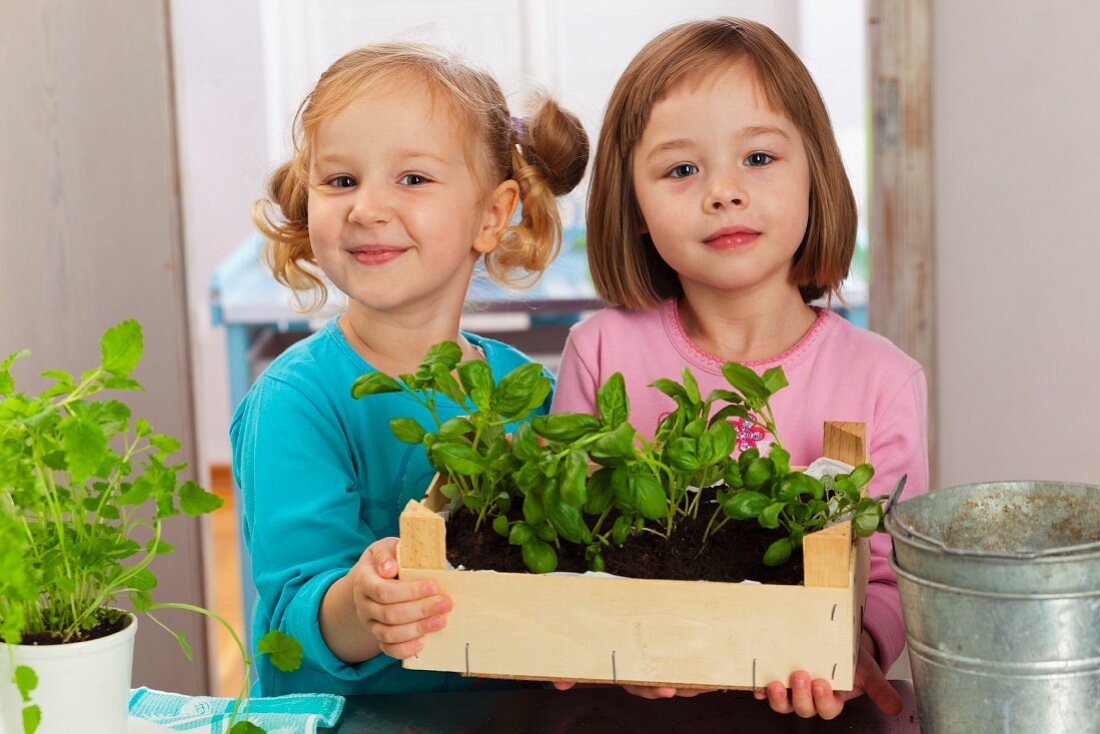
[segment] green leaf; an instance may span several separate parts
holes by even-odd
[[[674,399],[681,398],[685,398],[687,394],[683,386],[673,380],[665,378],[659,378],[648,386],[655,387],[666,395]]]
[[[746,520],[758,518],[771,501],[769,497],[759,492],[747,491],[731,493],[722,503],[722,508],[725,514],[735,520]]]
[[[634,476],[635,502],[638,512],[645,518],[649,520],[656,520],[664,517],[668,509],[668,500],[661,484],[656,478],[649,474],[639,473]]]
[[[523,545],[530,541],[534,538],[534,533],[529,525],[523,522],[518,522],[513,524],[508,535],[509,545]]]
[[[160,450],[162,457],[166,455],[171,454],[177,451],[181,448],[181,444],[179,440],[172,436],[164,434],[153,434],[148,437],[149,444]]]
[[[882,510],[877,504],[873,504],[857,511],[852,520],[853,529],[857,536],[862,537],[869,537],[879,530],[882,519]]]
[[[133,370],[140,360],[143,350],[143,338],[140,324],[135,320],[131,319],[122,322],[108,329],[104,334],[100,343],[103,369],[116,376],[127,377]]]
[[[389,393],[401,391],[401,386],[395,379],[381,372],[373,372],[361,376],[354,381],[351,390],[352,398],[357,399],[370,395]]]
[[[544,402],[550,391],[550,380],[542,373],[543,367],[537,363],[526,363],[516,368],[502,378],[494,390],[490,399],[490,407],[510,422],[524,418],[532,410]]]
[[[452,483],[446,483],[441,485],[440,486],[440,493],[448,499],[454,499],[460,492],[460,488],[456,485]]]
[[[135,433],[137,437],[142,437],[150,435],[152,433],[152,429],[148,421],[144,418],[140,418],[135,421]]]
[[[786,507],[786,503],[778,502],[773,502],[761,511],[758,520],[761,527],[772,529],[778,528],[779,524],[779,516],[782,511]]]
[[[246,720],[242,720],[235,723],[229,730],[228,734],[266,734],[265,730]]]
[[[763,488],[771,482],[776,476],[774,464],[770,459],[764,458],[755,458],[750,460],[747,467],[743,467],[743,477],[745,486],[749,489],[754,490]]]
[[[259,653],[268,655],[272,664],[282,672],[289,672],[299,669],[302,658],[302,646],[298,640],[277,630],[271,630],[260,639],[257,644],[257,649]]]
[[[83,483],[102,464],[108,453],[107,438],[104,432],[99,426],[70,415],[61,421],[62,446],[67,466],[74,484]]]
[[[588,474],[588,464],[586,454],[579,450],[574,450],[567,455],[565,461],[565,467],[561,477],[560,490],[562,499],[569,505],[576,508],[584,505],[587,501],[586,490],[586,482]]]
[[[686,395],[692,406],[700,405],[702,401],[697,381],[692,374],[689,369],[685,367],[682,374],[684,387]]]
[[[744,419],[749,419],[749,413],[747,409],[740,405],[727,405],[717,412],[711,419],[711,423],[713,424],[719,421],[726,421],[731,417],[736,417]]]
[[[431,365],[431,373],[434,387],[437,391],[441,392],[459,406],[466,406],[465,394],[459,384],[455,379],[450,370],[443,364],[438,362]]]
[[[567,540],[573,543],[587,543],[590,539],[590,533],[583,519],[580,509],[564,501],[558,492],[551,489],[544,498],[544,504],[546,508],[548,517],[557,532]]]
[[[14,681],[24,703],[31,700],[30,692],[37,688],[39,680],[35,671],[29,667],[24,665],[18,665],[15,669]]]
[[[149,591],[156,587],[158,583],[157,576],[147,568],[137,571],[128,581],[129,586],[140,591]]]
[[[187,481],[180,487],[179,498],[181,511],[188,516],[195,517],[214,511],[223,505],[223,500],[215,494],[206,491],[193,481]]]
[[[124,390],[140,390],[144,391],[144,387],[141,383],[134,379],[126,377],[112,376],[106,379],[102,382],[102,386],[107,389]]]
[[[762,381],[769,395],[773,395],[781,389],[789,384],[781,366],[778,366],[767,369],[761,376]]]
[[[493,378],[491,369],[487,363],[479,360],[469,360],[458,364],[457,370],[462,386],[477,409],[481,411],[488,411],[493,388]]]
[[[671,442],[666,449],[666,457],[669,464],[678,471],[689,472],[695,472],[702,466],[696,454],[695,442],[685,437],[680,437]]]
[[[603,555],[599,553],[594,553],[589,560],[589,570],[596,572],[604,572],[606,569],[606,564]]]
[[[612,542],[617,546],[622,546],[626,541],[633,527],[633,518],[628,515],[620,515],[614,522],[611,533]]]
[[[603,513],[611,504],[614,498],[611,478],[614,470],[609,468],[601,468],[587,478],[586,494],[587,498],[584,508],[585,513],[595,515]]]
[[[819,499],[822,494],[822,488],[817,479],[800,472],[788,473],[781,481],[775,493],[775,498],[783,502],[800,502],[803,496]]]
[[[511,444],[514,455],[521,460],[525,461],[537,458],[540,453],[540,447],[538,439],[530,422],[526,422],[519,425],[516,430],[512,435]]]
[[[594,416],[585,414],[559,413],[536,416],[531,419],[530,424],[535,433],[550,441],[572,442],[598,431],[602,426],[600,419]]]
[[[461,349],[457,343],[453,341],[444,341],[430,347],[422,363],[430,365],[441,364],[449,371],[455,369],[461,359],[462,355]]]
[[[415,419],[404,417],[390,419],[389,423],[391,431],[398,440],[410,444],[420,444],[425,436],[425,431]],[[443,436],[443,426],[440,429],[440,435]]]
[[[603,421],[604,426],[611,428],[617,427],[626,421],[629,416],[629,402],[625,387],[625,383],[621,373],[615,372],[598,388],[596,396],[599,413]]]
[[[773,444],[769,452],[769,457],[773,463],[777,476],[782,476],[790,473],[790,464],[789,462],[790,456],[789,452],[777,445]]]
[[[165,555],[175,551],[175,547],[165,541],[156,541],[151,539],[146,546],[146,552],[153,555]]]
[[[777,566],[786,562],[790,558],[793,544],[789,538],[782,538],[773,542],[768,548],[765,553],[763,561],[766,566]]]
[[[858,488],[864,487],[871,479],[874,475],[874,470],[871,464],[865,463],[854,468],[849,476],[853,484]]]
[[[549,573],[556,570],[558,561],[557,555],[552,546],[540,540],[534,539],[522,545],[522,557],[527,568],[533,573]]]
[[[477,476],[483,473],[486,469],[485,461],[482,456],[468,446],[454,443],[447,443],[440,441],[431,446],[428,453],[434,465],[449,474],[463,476]]]
[[[39,705],[31,705],[23,708],[21,714],[24,734],[35,734],[41,722],[41,711]]]
[[[623,422],[618,426],[600,437],[590,449],[590,454],[593,459],[628,459],[634,457],[636,452],[635,441],[636,432],[629,423]]]
[[[705,458],[708,465],[714,464],[723,459],[727,459],[734,449],[736,441],[736,432],[733,426],[727,421],[713,422],[707,430],[711,443],[709,455]]]
[[[506,538],[509,537],[509,522],[507,517],[503,515],[497,515],[492,522],[492,529],[499,535]]]
[[[738,489],[744,486],[741,468],[740,464],[736,462],[730,462],[724,471],[723,478],[727,486],[733,489]]]
[[[522,511],[524,518],[529,526],[536,527],[545,522],[546,516],[546,511],[544,507],[540,496],[533,492],[526,495],[522,507]]]
[[[761,404],[770,395],[763,380],[751,369],[735,362],[729,362],[722,365],[722,372],[729,383],[752,405]]]

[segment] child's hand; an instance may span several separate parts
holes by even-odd
[[[622,688],[629,693],[647,699],[655,699],[679,697],[693,697],[703,693],[709,693],[714,689],[679,688],[664,686],[651,686],[629,685],[623,684]],[[564,691],[574,687],[575,681],[553,681],[555,689]]]
[[[811,680],[807,671],[795,671],[790,678],[790,697],[787,688],[781,681],[771,681],[765,690],[754,691],[754,695],[759,700],[768,699],[770,707],[778,713],[787,714],[793,712],[804,719],[818,716],[826,720],[835,718],[841,713],[846,701],[866,693],[880,711],[888,715],[896,715],[901,712],[902,704],[900,696],[888,682],[875,659],[875,645],[869,634],[865,631],[861,634],[860,649],[854,679],[854,691],[833,693],[830,683],[823,679]]]
[[[435,583],[428,581],[402,581],[396,579],[398,570],[396,556],[397,538],[385,538],[370,545],[347,575],[351,585],[356,617],[374,638],[380,651],[397,659],[405,659],[413,656],[424,646],[423,636],[446,626],[446,613],[452,610],[452,603],[449,597],[439,594]]]

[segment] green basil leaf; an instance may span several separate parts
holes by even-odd
[[[613,544],[617,546],[622,546],[626,541],[633,527],[633,520],[631,516],[627,515],[620,515],[615,521],[612,528],[611,535]]]
[[[556,571],[558,561],[557,555],[552,546],[540,540],[534,539],[522,545],[522,556],[525,564],[529,571],[536,574]]]
[[[687,394],[683,386],[673,380],[665,378],[659,378],[648,386],[654,387],[666,395],[674,399],[681,398],[685,398]]]
[[[461,348],[453,341],[444,341],[430,347],[423,361],[426,364],[440,364],[449,371],[454,370],[461,359],[462,355]]]
[[[789,452],[779,446],[773,444],[769,452],[769,457],[773,463],[777,476],[782,476],[790,473],[790,456]]]
[[[736,432],[733,426],[727,421],[724,420],[711,424],[706,433],[710,438],[711,444],[707,464],[715,464],[721,460],[729,458],[734,449],[736,441]]]
[[[560,490],[562,499],[574,508],[583,506],[587,500],[586,491],[586,482],[588,474],[588,466],[586,454],[582,451],[574,450],[567,455],[565,461],[565,468],[561,478]]]
[[[591,456],[595,459],[622,458],[631,458],[635,456],[635,430],[629,423],[623,422],[612,430],[606,433],[597,440],[590,450]]]
[[[604,572],[606,569],[606,564],[603,555],[600,553],[594,553],[589,560],[589,570],[595,572]]]
[[[743,476],[746,488],[753,490],[760,489],[766,486],[775,478],[776,474],[774,465],[770,459],[764,458],[753,458],[743,472]]]
[[[438,441],[427,450],[433,466],[447,474],[465,476],[476,476],[481,474],[486,470],[485,462],[482,456],[469,447],[460,444]]]
[[[424,430],[416,420],[411,418],[394,418],[389,421],[391,430],[395,437],[400,441],[410,444],[420,444],[425,434]],[[442,435],[442,428],[440,432]]]
[[[537,363],[526,363],[516,368],[502,378],[493,391],[490,400],[490,408],[511,422],[522,418],[534,408],[541,404],[549,392],[550,386],[549,381],[542,373],[542,366]],[[543,398],[535,405],[529,405],[540,392]]]
[[[612,486],[612,475],[615,469],[603,468],[598,470],[588,477],[586,489],[587,500],[584,506],[584,513],[596,515],[602,514],[611,504],[614,498],[614,492]]]
[[[668,499],[660,482],[654,477],[647,473],[639,473],[634,476],[634,494],[635,504],[639,513],[648,520],[656,520],[664,517],[668,509]]]
[[[765,553],[763,561],[766,566],[774,567],[784,563],[790,558],[793,544],[789,538],[783,538],[775,541],[769,546]]]
[[[544,505],[546,506],[548,518],[557,532],[567,540],[573,543],[587,543],[590,539],[590,532],[585,523],[579,508],[569,504],[554,490],[549,490],[544,498]]]
[[[614,372],[597,391],[597,406],[604,426],[611,428],[619,426],[629,418],[629,403],[623,378],[620,372]]]
[[[758,518],[764,509],[768,507],[771,501],[766,495],[757,492],[747,491],[731,493],[721,505],[724,513],[735,520],[746,520]]]
[[[492,522],[492,529],[499,535],[506,538],[510,536],[508,518],[503,515],[497,515]]]
[[[852,482],[857,488],[861,488],[868,484],[868,483],[874,475],[874,470],[871,464],[865,463],[854,468],[849,476]]]
[[[493,389],[493,380],[491,368],[484,361],[476,360],[469,360],[458,364],[457,370],[462,386],[477,409],[481,411],[487,411],[490,406],[490,401]]]
[[[534,538],[534,534],[529,525],[523,522],[516,522],[511,528],[508,537],[510,545],[523,545]]]
[[[758,520],[760,526],[769,529],[776,529],[779,525],[779,516],[787,504],[780,502],[773,502],[761,511]]]
[[[358,399],[370,395],[397,392],[402,391],[399,383],[393,378],[381,372],[373,372],[361,376],[354,381],[351,390],[352,397]]]
[[[523,515],[527,524],[535,528],[545,522],[546,516],[546,512],[542,502],[541,496],[535,492],[530,492],[525,496],[522,508]]]
[[[737,462],[731,462],[724,471],[723,478],[726,485],[732,489],[739,489],[744,486],[743,481],[741,467]]]
[[[513,453],[516,457],[524,461],[537,458],[541,452],[538,437],[535,433],[530,422],[526,422],[519,425],[511,438],[511,445]]]
[[[722,365],[722,373],[733,388],[743,396],[746,402],[753,406],[761,404],[769,397],[769,392],[763,380],[751,369],[735,362],[729,362]]]
[[[701,466],[699,459],[696,455],[695,443],[689,438],[682,437],[674,440],[667,448],[665,452],[667,462],[670,466],[678,471],[689,472],[697,471]]]
[[[761,379],[770,397],[781,389],[789,384],[786,378],[782,367],[778,366],[767,369],[761,376]]]
[[[686,397],[692,406],[696,406],[701,405],[702,401],[697,381],[688,368],[685,367],[682,373],[684,389]]]
[[[554,414],[535,416],[531,419],[530,424],[535,433],[547,440],[565,442],[572,442],[589,435],[602,427],[601,421],[597,417],[585,414],[559,413]]]
[[[441,363],[437,362],[431,365],[431,373],[434,386],[436,390],[442,393],[459,406],[466,406],[466,397],[459,384],[452,374],[450,369]]]

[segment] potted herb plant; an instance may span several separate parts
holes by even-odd
[[[469,407],[469,414],[426,428],[410,419],[396,418],[390,425],[400,440],[423,444],[439,473],[423,503],[410,503],[402,515],[399,563],[403,579],[432,578],[456,601],[448,623],[406,667],[493,676],[748,688],[804,667],[841,690],[852,685],[867,564],[867,537],[880,526],[882,498],[870,499],[860,493],[873,472],[865,460],[862,424],[825,424],[825,454],[853,467],[834,477],[817,478],[789,465],[789,455],[777,440],[766,457],[753,449],[731,458],[735,438],[729,417],[762,422],[775,435],[769,397],[787,384],[781,368],[759,375],[733,362],[723,367],[731,388],[702,397],[693,376],[685,370],[682,381],[660,380],[653,386],[670,396],[677,405],[661,422],[652,441],[645,440],[629,424],[629,407],[622,377],[615,375],[597,391],[598,416],[564,414],[535,417],[506,437],[502,426],[524,418],[545,398],[550,386],[537,365],[526,365],[495,383],[484,362],[462,362],[456,344],[434,346],[417,372],[396,378],[370,372],[353,385],[354,397],[403,390],[433,413],[439,394]],[[803,569],[799,585],[714,583],[676,580],[472,573],[444,570],[448,553],[441,510],[446,505],[473,527],[519,547],[525,568],[538,574],[558,569],[560,559],[580,556],[589,570],[601,571],[639,539],[680,539],[683,527],[698,527],[699,555],[732,524],[758,526],[772,533],[760,559],[765,566],[783,566],[801,546]]]
[[[168,458],[181,447],[177,439],[157,432],[122,400],[92,398],[105,391],[143,390],[132,374],[144,350],[140,324],[130,319],[107,330],[100,341],[102,362],[78,377],[57,369],[42,374],[54,383],[36,396],[17,391],[10,369],[26,350],[0,361],[0,643],[0,728],[11,733],[125,732],[134,640],[139,613],[167,630],[156,614],[161,609],[188,609],[208,616],[229,628],[248,664],[252,662],[239,638],[221,616],[193,605],[152,600],[157,579],[150,566],[154,558],[174,550],[162,537],[163,522],[181,512],[192,517],[213,511],[222,501],[192,481],[180,481],[179,474],[186,466]],[[301,658],[300,644],[286,636],[274,632],[259,642],[259,654],[270,654],[277,667],[294,669]],[[263,731],[242,719],[231,728],[233,734]],[[190,658],[190,649],[183,635],[170,631]],[[125,601],[132,612],[119,607]]]

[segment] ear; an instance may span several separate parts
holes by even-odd
[[[501,236],[505,228],[509,226],[519,202],[519,187],[517,182],[511,178],[498,184],[491,194],[485,210],[481,228],[473,244],[473,249],[482,254],[490,252],[499,244]]]

